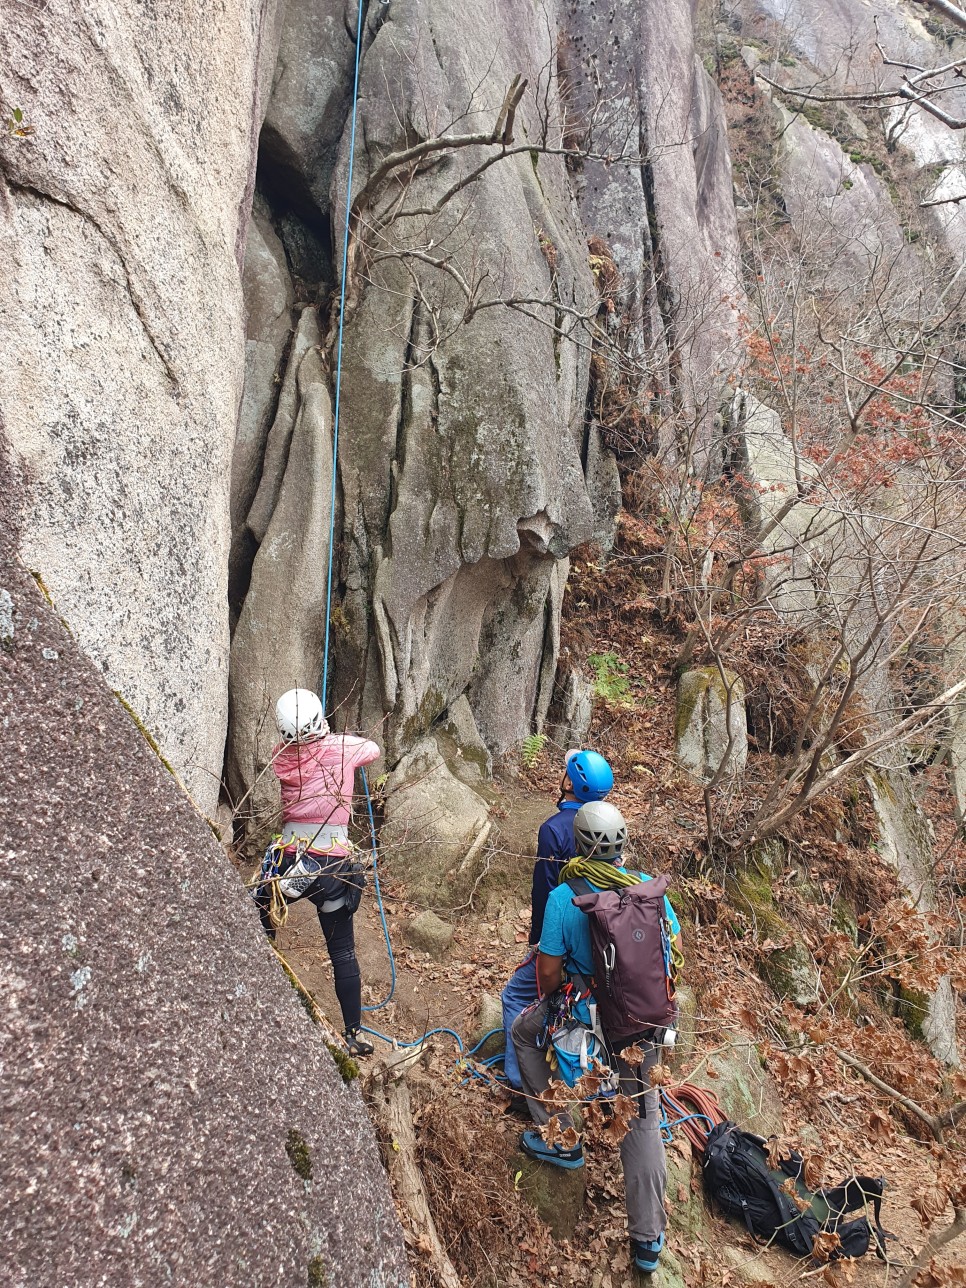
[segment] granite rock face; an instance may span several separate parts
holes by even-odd
[[[170,9],[123,0],[118,4],[53,1],[42,6],[4,5],[0,42],[4,113],[19,110],[29,133],[0,135],[0,219],[8,252],[0,289],[0,395],[6,434],[28,474],[22,557],[42,579],[84,649],[157,738],[202,809],[213,812],[221,776],[225,730],[229,639],[226,606],[230,461],[242,384],[243,306],[239,265],[248,226],[263,75],[275,64],[275,0],[243,0],[218,15],[198,0]]]
[[[406,1259],[377,1145],[359,1092],[343,1082],[328,1050],[274,961],[248,896],[209,829],[59,620],[12,550],[7,529],[0,533],[0,755],[6,770],[0,794],[0,844],[4,909],[2,1058],[4,1075],[0,1256],[11,1288],[50,1284],[243,1284],[268,1288],[302,1288],[307,1283],[408,1286]]]
[[[900,83],[904,68],[882,64],[877,45],[898,63],[905,62],[925,68],[942,66],[957,56],[950,48],[963,34],[932,5],[908,5],[899,0],[877,0],[873,15],[863,0],[738,0],[731,6],[735,20],[742,20],[749,31],[758,29],[762,19],[771,32],[778,35],[784,54],[784,66],[770,67],[769,74],[781,84],[802,87],[821,86],[823,91],[852,92],[870,86],[874,75],[876,88],[891,88]],[[884,113],[884,124],[890,139],[908,151],[923,172],[925,196],[930,199],[949,198],[963,191],[966,169],[960,134],[917,105],[907,104]],[[957,203],[937,207],[930,212],[950,252],[960,260],[966,248],[966,210]],[[794,170],[811,187],[824,170],[833,183],[837,147],[826,137],[816,168],[800,167],[800,148],[792,143],[792,189],[796,187]],[[859,215],[860,226],[876,208],[886,217],[877,220],[877,232],[887,241],[902,234],[901,217],[887,202],[875,201]],[[966,115],[966,94],[959,85],[941,95],[941,106],[955,119]],[[840,217],[845,235],[853,238],[860,228],[851,229],[844,209]],[[853,150],[862,154],[862,126],[858,123]],[[875,176],[859,155],[859,165],[866,171],[863,180],[875,184]],[[855,179],[846,159],[847,177]],[[827,196],[836,190],[825,186]]]
[[[736,339],[738,245],[724,120],[717,91],[697,57],[689,4],[560,5],[556,24],[498,0],[474,10],[396,0],[369,12],[363,45],[352,199],[361,203],[349,255],[339,457],[335,597],[339,635],[333,650],[331,705],[349,726],[378,732],[390,769],[436,724],[459,725],[470,748],[499,759],[546,720],[554,689],[561,603],[570,550],[590,537],[608,547],[620,492],[611,438],[588,400],[592,325],[602,326],[587,239],[603,244],[621,278],[620,297],[628,358],[663,373],[645,397],[672,442],[674,416],[699,424],[710,461],[713,377],[728,361]],[[348,117],[354,13],[290,4],[259,156],[259,199],[284,247],[295,290],[332,298],[339,292],[351,129]],[[259,771],[248,744],[267,695],[292,681],[251,658],[247,644],[233,652],[229,779],[234,798],[245,797]],[[505,93],[517,74],[530,80],[516,113],[508,156],[485,144],[435,153],[369,187],[379,163],[413,143],[492,130]],[[591,159],[564,164],[559,147],[606,152],[615,141],[605,128],[583,139],[568,133],[597,68],[605,117],[640,121],[640,135],[623,141],[628,163],[610,166]],[[234,546],[256,560],[266,515],[254,454],[239,472]],[[318,587],[309,578],[288,591],[289,629],[306,640],[317,631]],[[253,577],[240,616],[280,630],[278,587]],[[270,497],[274,505],[292,488],[311,510],[327,480],[291,475]],[[332,380],[337,356],[334,320],[323,340]],[[598,67],[594,52],[605,34],[615,48]],[[492,164],[464,189],[458,185],[488,159]],[[263,256],[264,233],[254,224],[254,254]],[[713,308],[701,302],[713,282]]]
[[[333,652],[333,703],[356,728],[376,729],[392,767],[440,717],[464,731],[468,750],[500,755],[513,748],[546,713],[552,687],[566,554],[594,531],[594,513],[582,460],[588,348],[560,340],[567,310],[593,312],[595,297],[583,239],[561,159],[526,152],[501,159],[430,222],[408,216],[364,228],[366,269],[350,269],[343,367],[335,591],[340,634]],[[364,40],[353,195],[365,185],[378,161],[413,140],[493,128],[502,97],[516,72],[552,66],[552,41],[539,17],[495,4],[490,12],[397,2],[372,11]],[[309,18],[298,4],[289,9],[276,83],[263,133],[259,177],[294,270],[331,295],[338,287],[350,130],[331,127],[349,109],[342,93],[351,47],[326,18]],[[230,780],[237,797],[252,785],[247,748],[266,671],[242,649],[233,654]],[[461,175],[495,153],[492,146],[448,154],[405,178],[405,209],[432,206]],[[315,603],[326,569],[319,565],[314,576],[286,589],[287,620],[295,634],[319,636]],[[301,505],[330,507],[328,480],[319,474],[291,474],[270,499],[279,505],[295,489]],[[239,621],[278,622],[278,583],[253,578]],[[449,261],[485,305],[470,318],[454,277],[408,254],[426,247]],[[533,92],[517,113],[517,140],[536,139],[542,124]],[[335,260],[304,253],[321,219],[329,220]],[[264,478],[244,525],[256,545],[262,541]],[[284,51],[314,41],[318,46],[312,72]],[[498,302],[509,296],[538,300],[533,318]],[[396,175],[374,198],[375,208],[400,186]],[[334,365],[334,333],[322,345]]]

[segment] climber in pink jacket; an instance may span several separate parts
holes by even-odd
[[[276,704],[276,721],[283,740],[273,751],[272,764],[280,783],[283,815],[278,887],[288,901],[305,897],[315,905],[333,968],[335,990],[343,1015],[346,1041],[351,1055],[368,1055],[373,1048],[361,1035],[361,978],[354,945],[353,917],[361,896],[362,874],[354,881],[346,880],[350,873],[348,830],[356,769],[374,762],[382,752],[376,743],[358,736],[331,733],[318,697],[309,690],[298,688],[286,692]],[[263,926],[274,938],[274,927],[269,913],[271,886],[263,885],[257,898]]]

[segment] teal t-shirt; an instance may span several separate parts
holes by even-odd
[[[589,917],[573,905],[574,892],[566,882],[551,892],[547,903],[539,946],[540,953],[564,958],[564,968],[568,974],[578,973],[589,979],[593,973],[593,965]],[[680,925],[670,902],[665,896],[665,907],[674,937],[680,933]],[[574,1012],[583,1023],[589,1023],[589,1013],[584,1002]],[[650,874],[631,872],[642,881],[651,880]],[[593,890],[601,889],[590,883]]]

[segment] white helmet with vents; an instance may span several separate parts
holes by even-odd
[[[625,820],[619,810],[613,805],[605,801],[591,801],[581,806],[574,815],[574,835],[576,852],[583,857],[613,862],[620,857],[628,839]]]
[[[285,741],[293,741],[323,736],[329,732],[329,726],[324,716],[321,701],[315,693],[303,688],[295,688],[283,694],[276,704],[276,720],[279,732]]]

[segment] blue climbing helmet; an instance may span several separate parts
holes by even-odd
[[[566,764],[566,772],[571,782],[574,794],[578,801],[583,803],[603,800],[612,789],[614,781],[613,771],[605,758],[599,753],[592,750],[582,750],[570,756]]]

